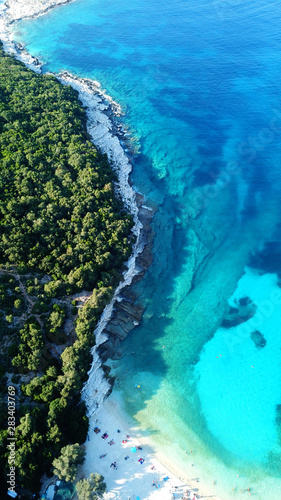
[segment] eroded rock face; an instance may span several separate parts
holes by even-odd
[[[139,208],[138,217],[143,227],[141,230],[141,242],[139,243],[143,245],[143,251],[137,256],[136,263],[139,272],[134,278],[131,284],[122,290],[122,294],[116,303],[110,320],[107,325],[104,331],[108,336],[108,340],[100,346],[99,353],[103,361],[109,358],[114,359],[119,359],[121,354],[118,350],[121,343],[135,327],[140,323],[144,309],[137,301],[138,297],[132,292],[132,287],[136,282],[140,280],[152,262],[152,246],[153,236],[151,228],[151,220],[156,210],[143,204],[143,197],[137,193],[137,201]]]
[[[264,348],[267,342],[262,333],[257,330],[254,330],[250,335],[251,338],[255,344],[255,346],[259,349]]]
[[[122,296],[122,300],[116,304],[112,317],[107,326],[105,332],[108,336],[108,340],[101,346],[100,353],[103,360],[110,358],[115,359],[120,357],[118,350],[121,343],[135,327],[140,323],[143,312],[143,308],[135,303],[137,297],[130,293],[130,286]]]
[[[243,297],[238,301],[236,303],[236,307],[230,307],[227,316],[223,320],[221,326],[224,328],[230,328],[235,327],[247,321],[255,315],[256,309],[256,305],[252,301],[252,300],[247,297]]]

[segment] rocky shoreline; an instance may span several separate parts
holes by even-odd
[[[102,90],[99,82],[86,78],[78,77],[66,71],[59,73],[54,75],[65,85],[70,85],[78,91],[80,99],[87,113],[87,128],[94,144],[102,150],[107,155],[118,175],[116,189],[134,218],[135,224],[133,231],[136,237],[132,255],[126,265],[127,269],[123,273],[123,278],[116,290],[111,303],[106,306],[95,331],[96,343],[92,351],[93,361],[88,380],[83,389],[83,396],[87,404],[89,414],[94,413],[110,391],[111,387],[103,378],[104,369],[102,364],[109,358],[118,359],[121,355],[118,349],[121,343],[135,326],[139,324],[142,318],[143,308],[136,302],[137,298],[132,291],[132,286],[136,281],[140,280],[152,262],[152,248],[153,236],[151,228],[151,222],[156,209],[148,206],[142,195],[134,190],[129,176],[133,166],[133,160],[137,153],[130,133],[119,120],[123,114],[120,105],[116,102]],[[42,73],[42,62],[37,58],[30,55],[23,44],[15,42],[9,26],[20,19],[37,17],[55,6],[67,3],[72,0],[31,0],[24,2],[9,0],[3,7],[0,18],[0,29],[5,51],[14,53],[16,57],[36,72]]]
[[[74,75],[68,71],[63,71],[58,74],[55,74],[63,83],[68,80],[75,82],[79,85],[84,85],[88,87],[92,93],[100,99],[99,107],[105,115],[109,118],[111,127],[110,130],[113,136],[117,137],[127,157],[128,157],[131,162],[137,154],[133,146],[132,137],[130,131],[123,126],[118,120],[119,117],[124,116],[120,105],[102,90],[99,82],[86,78],[81,78]],[[16,43],[17,50],[24,50],[24,47],[20,44]],[[37,66],[42,64],[37,58],[34,58]]]
[[[123,199],[134,216],[137,229],[136,233],[137,239],[133,253],[135,261],[131,265],[133,272],[127,285],[120,283],[113,300],[113,306],[107,320],[102,329],[96,328],[97,345],[95,349],[103,364],[109,359],[118,359],[122,356],[118,350],[121,343],[141,320],[144,308],[136,302],[138,298],[132,290],[133,285],[142,278],[152,261],[153,234],[151,224],[152,219],[157,208],[148,205],[143,195],[137,192],[133,187],[129,176],[133,166],[133,160],[136,155],[133,145],[131,133],[117,120],[123,114],[120,106],[109,96],[102,91],[99,83],[87,78],[79,78],[66,71],[57,75],[62,83],[77,84],[78,88],[84,87],[100,99],[98,107],[109,120],[104,124],[98,117],[97,122],[103,129],[106,125],[113,137],[117,138],[128,161],[130,171],[126,179],[134,195],[134,202],[126,196],[124,187],[119,190]],[[87,102],[82,98],[83,105],[89,112],[87,117],[91,123],[91,106],[87,107]],[[93,138],[93,143],[99,147],[99,141],[95,141],[90,126],[89,131]],[[117,169],[120,173],[121,160],[118,164]],[[105,150],[111,160],[110,151]],[[132,204],[136,208],[132,212]],[[104,134],[104,129],[98,136]],[[130,263],[127,271],[130,272]]]
[[[67,4],[75,0],[27,0],[24,2],[20,2],[17,0],[7,0],[4,5],[9,12],[8,15],[8,24],[13,24],[13,23],[22,19],[33,18],[37,17],[46,13],[50,10],[60,5]]]
[[[108,358],[113,359],[118,359],[123,355],[118,350],[121,343],[129,334],[141,321],[144,309],[137,301],[138,298],[132,290],[133,285],[138,281],[140,281],[151,264],[153,256],[152,252],[153,240],[153,235],[151,223],[155,210],[142,204],[143,200],[142,195],[137,195],[139,210],[138,216],[143,227],[141,231],[141,243],[143,247],[143,251],[136,257],[136,265],[139,271],[132,280],[131,284],[122,289],[122,291],[114,306],[110,320],[108,322],[104,331],[108,338],[100,347],[98,353],[104,363]]]

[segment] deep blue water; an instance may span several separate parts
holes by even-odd
[[[60,7],[37,19],[18,23],[16,39],[26,42],[29,52],[43,59],[45,71],[67,69],[78,75],[95,79],[122,105],[125,112],[124,122],[133,131],[140,153],[135,160],[132,181],[158,209],[153,222],[154,233],[153,263],[145,277],[134,289],[145,308],[143,321],[122,345],[124,357],[117,365],[118,387],[122,392],[128,410],[151,434],[158,446],[189,473],[191,464],[185,450],[195,449],[197,473],[208,480],[217,479],[217,490],[224,499],[239,497],[240,487],[252,485],[258,498],[263,500],[269,492],[272,500],[280,498],[280,445],[275,418],[277,404],[281,404],[281,357],[279,341],[279,304],[263,324],[263,333],[271,338],[265,349],[258,351],[247,335],[241,342],[231,341],[240,335],[235,329],[223,336],[219,328],[229,309],[228,300],[235,290],[251,254],[261,251],[265,241],[280,242],[281,133],[281,26],[279,5],[272,1],[230,0],[208,1],[160,0],[119,0],[78,0],[71,4]],[[251,278],[246,292],[264,287],[264,293],[252,300],[267,301],[275,279],[274,274],[260,282]],[[258,271],[261,275],[267,271],[279,272],[278,252],[276,259],[266,254]],[[243,396],[248,387],[252,364],[256,365],[246,402]],[[220,353],[226,360],[217,372],[215,362]],[[236,485],[238,471],[244,478]],[[135,382],[141,385],[141,391],[135,391]],[[232,405],[231,401],[237,397],[238,404]]]

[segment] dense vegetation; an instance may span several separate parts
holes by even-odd
[[[84,461],[85,456],[85,452],[83,448],[77,443],[75,444],[66,446],[61,449],[61,453],[59,457],[54,459],[53,464],[54,470],[54,474],[58,476],[62,480],[69,482],[74,482],[77,472],[77,466]]]
[[[2,263],[10,262],[19,265],[26,265],[31,269],[39,270],[52,275],[53,281],[46,291],[52,295],[57,291],[71,293],[85,287],[89,290],[97,286],[100,280],[108,286],[114,281],[111,272],[114,267],[119,267],[128,256],[129,250],[127,241],[131,228],[131,219],[122,209],[122,204],[114,194],[112,170],[105,156],[99,153],[91,143],[85,129],[86,115],[77,98],[77,93],[70,87],[61,85],[52,75],[39,76],[23,67],[20,63],[1,53],[0,100],[0,166],[1,170],[0,187],[0,222],[2,233],[0,244],[0,259]]]
[[[89,479],[83,479],[77,482],[76,486],[76,490],[78,495],[78,500],[97,500],[104,493],[106,489],[106,485],[103,481],[104,477],[97,474],[91,473]]]
[[[101,312],[111,296],[121,276],[119,271],[132,250],[132,221],[114,190],[115,175],[106,157],[92,145],[86,130],[86,115],[78,99],[77,92],[70,87],[64,86],[53,76],[36,74],[12,57],[5,54],[0,46],[0,266],[0,332],[1,350],[0,373],[1,381],[0,432],[0,469],[4,474],[0,482],[5,492],[7,467],[7,432],[6,386],[11,383],[17,388],[16,435],[17,442],[16,467],[17,486],[34,493],[39,491],[41,474],[52,472],[52,462],[61,456],[65,447],[86,441],[88,422],[80,394],[91,360],[90,349],[95,343],[93,332]],[[84,306],[77,309],[81,289],[92,292]]]

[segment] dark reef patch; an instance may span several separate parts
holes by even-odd
[[[254,254],[250,257],[249,265],[254,268],[264,271],[266,273],[276,273],[281,279],[281,242],[277,240],[278,241],[273,241],[267,242],[264,246],[263,250]]]
[[[252,300],[248,297],[243,297],[239,299],[239,304],[244,307],[249,305],[252,304]]]
[[[221,327],[228,329],[229,328],[235,327],[247,321],[254,316],[256,311],[256,307],[249,297],[243,297],[238,301],[236,301],[237,307],[230,307],[228,313],[224,319],[222,320]]]
[[[257,330],[256,330],[252,332],[251,332],[250,336],[253,341],[258,349],[264,348],[267,342],[262,333]]]

